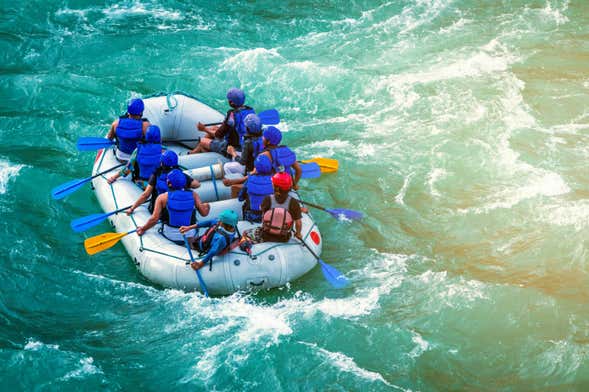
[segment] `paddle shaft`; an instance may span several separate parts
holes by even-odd
[[[323,207],[306,201],[300,200],[300,202],[309,206],[325,211],[327,211],[327,209]]]
[[[318,260],[320,260],[319,256],[317,256],[313,250],[308,246],[304,240],[300,240],[300,241],[304,247],[305,246],[314,257]]]
[[[127,163],[122,163],[120,164],[115,166],[109,169],[108,169],[96,174],[89,178],[90,180],[107,173],[117,168],[127,165]]]
[[[206,297],[209,297],[208,291],[205,283],[201,275],[199,270],[195,270],[196,274],[202,289]],[[188,242],[186,235],[183,235],[184,242],[189,254],[191,261],[191,262],[195,262],[191,249],[190,245]]]

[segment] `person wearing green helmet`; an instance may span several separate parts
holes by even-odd
[[[196,223],[192,225],[179,227],[179,231],[183,234],[189,232],[194,229],[207,228],[204,234],[195,238],[189,238],[188,240],[192,247],[199,251],[199,256],[205,257],[190,264],[195,271],[201,268],[209,261],[212,269],[212,260],[214,256],[222,255],[230,249],[233,242],[240,237],[237,229],[238,215],[232,210],[227,209],[220,213],[219,218]]]

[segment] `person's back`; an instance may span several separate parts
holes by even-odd
[[[273,194],[274,190],[271,178],[271,163],[266,156],[262,155],[255,159],[255,173],[248,176],[247,184],[240,193],[239,201],[244,201],[243,210],[244,219],[251,222],[261,223],[262,219],[261,205],[265,197]]]
[[[195,206],[195,199],[192,191],[185,189],[186,182],[184,173],[177,169],[173,169],[168,175],[168,184],[169,188],[166,206],[167,214],[162,220],[162,228],[161,232],[163,236],[172,241],[177,242],[184,241],[178,229],[183,226],[187,226],[196,223]]]
[[[131,155],[136,148],[138,143],[142,138],[149,125],[149,120],[142,118],[145,103],[140,99],[134,99],[129,103],[126,114],[113,122],[107,138],[112,139],[116,139],[116,148],[115,152],[116,156],[119,161],[128,161]]]
[[[161,162],[162,149],[160,131],[159,127],[152,125],[147,130],[145,137],[145,141],[139,143],[137,149],[137,154],[135,162],[135,169],[133,173],[135,181],[140,180],[147,181],[155,171]]]
[[[264,149],[261,154],[266,155],[271,161],[273,173],[285,172],[292,176],[293,176],[293,188],[298,190],[298,182],[300,179],[302,174],[302,170],[297,160],[296,154],[288,146],[282,145],[280,143],[282,139],[282,132],[277,128],[270,125],[263,133],[263,137]]]
[[[271,179],[276,193],[270,196],[266,196],[262,203],[261,210],[263,215],[262,222],[262,237],[264,241],[277,242],[287,242],[291,239],[291,234],[294,224],[295,232],[295,236],[300,239],[302,238],[302,214],[301,207],[298,201],[289,194],[292,187],[292,177],[285,172],[275,174]]]

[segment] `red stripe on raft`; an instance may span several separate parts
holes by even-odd
[[[311,238],[316,245],[319,245],[320,241],[320,237],[318,233],[316,231],[312,231],[310,235]]]
[[[96,163],[102,154],[104,150],[105,149],[100,149],[102,150],[98,150],[95,160],[94,164],[95,163]]]

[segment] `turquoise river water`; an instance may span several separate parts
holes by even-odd
[[[3,390],[214,390],[221,391],[362,390],[472,390],[585,390],[589,389],[589,174],[589,4],[586,0],[472,1],[467,0],[226,2],[171,0],[90,2],[84,0],[0,1],[0,381]],[[286,141],[302,157],[324,156],[340,160],[339,173],[302,182],[302,196],[325,206],[362,210],[367,216],[361,223],[338,223],[326,214],[314,213],[325,239],[323,259],[347,274],[353,284],[343,290],[334,290],[325,282],[319,268],[282,289],[216,298],[153,286],[140,275],[121,245],[90,258],[82,247],[84,238],[111,229],[106,223],[85,235],[71,232],[69,220],[101,211],[89,186],[62,201],[53,201],[49,193],[56,185],[88,175],[95,155],[76,151],[77,137],[102,135],[129,98],[179,90],[195,95],[219,110],[226,110],[225,91],[234,85],[245,89],[252,107],[279,109]]]

